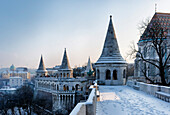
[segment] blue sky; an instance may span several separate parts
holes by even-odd
[[[0,67],[8,67],[12,64],[19,66],[26,66],[32,68],[37,68],[39,63],[41,53],[43,55],[46,68],[47,67],[52,67],[61,63],[62,57],[64,52],[64,48],[67,48],[67,52],[69,57],[71,66],[74,67],[75,65],[80,66],[86,64],[89,56],[90,56],[92,62],[96,62],[100,55],[102,51],[103,46],[109,21],[109,15],[113,15],[113,22],[117,37],[120,50],[123,57],[125,57],[129,47],[131,41],[137,42],[139,38],[138,24],[143,20],[149,17],[152,17],[154,13],[154,6],[157,2],[157,12],[170,12],[170,0],[26,0],[1,0],[0,3]],[[132,60],[128,60],[128,62],[133,62]]]

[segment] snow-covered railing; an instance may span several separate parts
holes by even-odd
[[[62,90],[54,90],[46,88],[39,88],[41,87],[37,88],[37,90],[44,91],[50,93],[61,94],[65,94],[63,93],[68,94],[75,94],[75,90],[69,90],[71,91],[67,90],[66,91]]]
[[[96,95],[96,91],[97,87],[96,89],[93,85],[88,89],[91,89],[91,92],[86,102],[82,102],[77,104],[75,108],[74,108],[70,114],[71,115],[95,115],[96,113],[96,100],[97,102]]]
[[[127,86],[131,87],[135,89],[139,90],[151,95],[155,96],[159,98],[161,95],[161,99],[166,100],[164,101],[168,100],[170,103],[170,98],[169,100],[165,98],[169,98],[170,92],[170,87],[162,86],[152,84],[142,83],[144,82],[131,81],[127,81]]]

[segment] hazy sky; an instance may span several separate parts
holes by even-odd
[[[0,0],[0,67],[9,67],[12,63],[16,66],[26,66],[30,68],[37,68],[39,63],[41,53],[43,55],[46,68],[47,67],[52,67],[61,63],[62,57],[64,52],[64,48],[67,48],[67,51],[69,58],[71,66],[74,67],[75,65],[80,66],[86,64],[89,56],[90,56],[92,62],[96,62],[100,55],[102,51],[103,46],[109,21],[109,15],[112,15],[115,30],[119,46],[122,55],[124,58],[128,50],[131,41],[135,41],[137,43],[139,36],[138,25],[140,22],[148,17],[152,17],[155,11],[155,3],[157,3],[157,11],[162,12],[170,12],[170,0],[26,0]],[[128,60],[129,63],[133,61]]]

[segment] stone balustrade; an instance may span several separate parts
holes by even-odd
[[[96,83],[94,87],[93,84],[90,88],[91,92],[86,102],[81,102],[77,104],[75,108],[74,108],[70,114],[71,115],[95,115],[96,113],[96,106],[97,98],[96,93],[97,89],[97,85]]]
[[[131,87],[138,90],[142,91],[146,93],[162,99],[166,101],[168,100],[168,102],[170,102],[170,98],[169,100],[170,96],[169,97],[170,93],[170,87],[165,86],[161,86],[152,84],[147,84],[142,82],[132,81],[127,81],[127,86]],[[159,92],[159,96],[158,94]],[[169,99],[166,99],[167,98]]]
[[[62,90],[54,90],[46,88],[39,88],[41,87],[37,88],[37,90],[45,91],[45,92],[59,94],[75,94],[75,90],[69,90],[71,91],[67,90],[66,91]]]

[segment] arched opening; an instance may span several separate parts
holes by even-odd
[[[147,47],[144,47],[143,52],[144,57],[146,58],[147,54]]]
[[[63,74],[64,76],[65,78],[65,73]]]
[[[57,90],[59,90],[59,86],[57,84]]]
[[[72,86],[72,90],[75,90],[74,86]]]
[[[79,86],[81,85],[77,84],[76,84],[75,88],[77,89],[75,90],[79,90]]]
[[[110,70],[107,70],[106,73],[106,80],[110,80],[111,79]]]
[[[117,70],[114,70],[113,73],[113,80],[117,80]]]
[[[97,70],[97,79],[100,79],[100,72],[101,71]]]
[[[67,73],[67,79],[69,77],[69,73]]]
[[[64,84],[63,89],[65,92],[66,90],[66,86]]]
[[[62,77],[62,73],[60,73],[60,77]]]
[[[69,86],[68,85],[66,89],[69,90]]]
[[[123,78],[126,78],[126,72],[124,68],[123,74]]]

